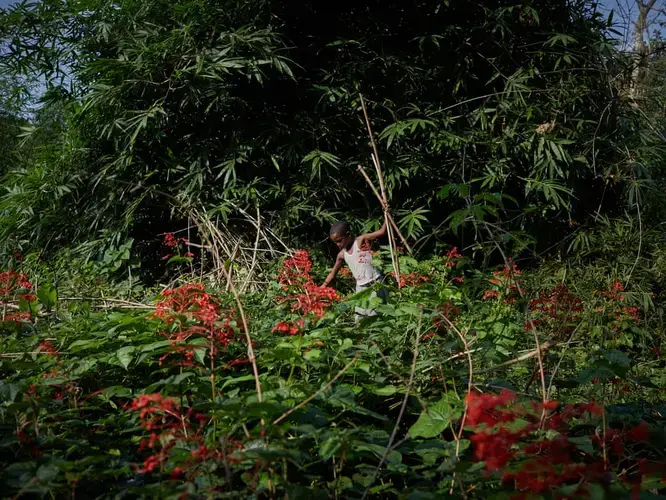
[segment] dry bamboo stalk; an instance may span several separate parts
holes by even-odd
[[[245,291],[253,274],[256,263],[256,260],[261,233],[261,219],[259,207],[258,203],[256,207],[257,213],[257,231],[254,248],[251,266],[247,276],[242,285],[240,291],[242,295]]]
[[[373,152],[371,156],[377,172],[380,188],[380,192],[382,197],[385,220],[389,242],[389,248],[393,265],[398,288],[401,288],[400,272],[399,263],[397,255],[397,249],[394,248],[395,244],[395,239],[393,233],[393,229],[389,222],[388,213],[388,202],[385,191],[382,172],[379,160],[378,150],[374,138],[366,106],[362,94],[359,94],[365,121]]]
[[[391,227],[389,227],[387,232],[389,241],[389,247],[391,251],[391,255],[395,270],[397,283],[399,288],[401,287],[400,277],[399,260],[397,249],[397,244],[395,240],[395,236]],[[381,168],[378,157],[374,153],[370,155],[376,170],[379,180],[381,193],[383,201],[382,205],[383,205],[386,224],[388,227],[388,202],[384,186]],[[395,253],[392,251],[395,247]],[[377,149],[373,144],[373,148]]]
[[[408,243],[400,231],[391,214],[387,213],[391,225],[399,237],[401,241],[410,254],[413,254],[412,248]],[[358,169],[362,174],[371,189],[377,198],[380,203],[382,203],[382,199],[379,193],[371,180],[365,171],[362,166],[358,165]]]

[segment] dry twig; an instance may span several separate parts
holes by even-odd
[[[390,213],[391,212],[386,212],[389,221],[391,225],[410,254],[412,254],[413,250],[404,237],[400,231],[398,227]],[[363,176],[380,203],[383,203],[382,197],[377,190],[372,181],[369,177],[365,171],[362,166],[358,165],[358,169]]]
[[[347,370],[353,366],[360,357],[360,353],[357,353],[355,357],[332,378],[326,385],[306,399],[297,405],[287,411],[275,420],[273,422],[274,425],[276,425],[299,409],[303,407],[319,395],[329,390],[335,381],[343,375]]]
[[[397,249],[395,249],[395,241],[393,233],[393,228],[389,222],[388,211],[388,201],[386,195],[378,152],[372,131],[367,110],[363,96],[359,94],[365,121],[373,152],[371,157],[377,172],[379,182],[385,221],[389,242],[389,248],[394,269],[396,279],[399,289],[401,285],[399,263],[397,256]]]
[[[374,473],[372,479],[367,486],[361,500],[364,500],[367,496],[372,485],[376,479],[383,464],[391,450],[407,405],[413,383],[417,360],[419,355],[419,345],[421,334],[422,311],[419,317],[414,346],[412,363],[405,395],[394,428],[387,444],[386,448]]]

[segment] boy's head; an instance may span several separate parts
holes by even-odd
[[[330,238],[336,245],[340,249],[349,249],[353,245],[354,239],[351,233],[351,229],[349,223],[346,221],[338,221],[332,225],[329,234]]]

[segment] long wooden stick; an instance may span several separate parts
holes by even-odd
[[[399,258],[397,252],[397,246],[392,228],[389,224],[388,219],[388,203],[383,182],[383,177],[378,157],[373,153],[371,157],[376,169],[380,184],[380,188],[383,200],[383,204],[385,219],[385,223],[387,226],[387,231],[389,242],[389,247],[394,268],[398,288],[401,288],[401,284],[399,262]],[[374,141],[373,142],[373,148],[375,148]]]
[[[362,94],[359,94],[365,121],[373,152],[372,158],[376,168],[380,186],[380,191],[382,196],[385,222],[389,239],[389,248],[394,269],[395,276],[399,289],[401,285],[399,263],[396,253],[394,250],[395,241],[393,235],[393,229],[389,222],[388,211],[388,203],[385,191],[382,173],[379,161],[379,157],[377,148],[372,131],[367,109]]]
[[[337,379],[341,377],[360,357],[360,353],[357,353],[355,357],[323,387],[306,399],[297,405],[287,411],[273,422],[273,425],[276,425],[299,409],[306,405],[316,397],[324,392],[328,391]]]
[[[413,254],[412,248],[408,243],[400,231],[398,227],[390,213],[388,213],[389,222],[399,237],[401,241],[410,254]],[[367,183],[377,198],[380,203],[383,201],[379,193],[363,167],[359,165],[358,169],[361,173],[365,179]]]

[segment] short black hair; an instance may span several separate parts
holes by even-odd
[[[332,225],[329,232],[329,236],[336,234],[345,236],[350,234],[351,230],[350,225],[347,221],[342,220],[337,222]]]

